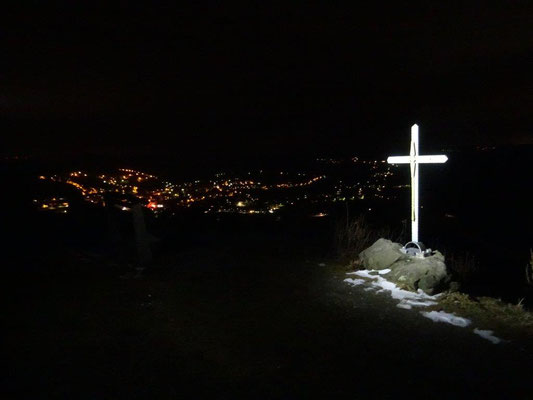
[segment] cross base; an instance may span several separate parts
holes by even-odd
[[[413,241],[409,242],[400,249],[401,252],[412,257],[423,258],[428,256],[431,255],[432,251],[429,247],[427,250],[425,246],[422,242],[418,242]]]

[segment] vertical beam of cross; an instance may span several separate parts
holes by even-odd
[[[388,157],[387,162],[391,164],[410,164],[411,180],[411,212],[412,242],[418,242],[419,238],[419,164],[424,163],[444,163],[449,159],[444,155],[437,155],[421,156],[419,153],[419,132],[418,125],[414,124],[411,128],[411,135],[410,152],[409,156],[396,156]]]
[[[417,157],[419,153],[419,132],[418,125],[414,124],[411,129],[411,138],[410,161],[410,168],[412,185],[411,186],[411,210],[412,232],[412,242],[418,242],[418,232],[419,210],[419,169],[417,163]]]

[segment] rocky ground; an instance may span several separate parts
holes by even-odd
[[[387,398],[406,396],[413,398],[533,398],[531,379],[533,359],[523,342],[506,342],[496,345],[473,334],[471,330],[428,320],[416,310],[399,309],[388,294],[365,291],[365,285],[353,287],[345,283],[347,268],[327,261],[317,246],[297,246],[276,235],[241,235],[163,255],[155,262],[159,267],[146,272],[141,279],[124,278],[122,269],[96,260],[75,258],[71,269],[53,273],[34,272],[32,277],[11,276],[3,280],[4,362],[9,371],[2,376],[2,398],[154,398],[199,397],[222,398],[308,398],[312,397]]]

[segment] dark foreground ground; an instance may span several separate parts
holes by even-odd
[[[21,274],[11,273],[2,280],[3,305],[2,320],[5,338],[3,360],[8,369],[2,376],[2,398],[136,399],[156,398],[282,398],[432,398],[486,398],[533,399],[531,380],[533,360],[521,343],[492,344],[472,334],[470,330],[432,322],[414,311],[398,309],[388,296],[370,293],[343,283],[345,269],[327,262],[323,267],[324,253],[317,240],[298,245],[285,235],[242,231],[161,254],[154,268],[139,279],[120,277],[127,271],[105,260],[78,254],[63,258],[62,265],[46,271],[35,270]]]

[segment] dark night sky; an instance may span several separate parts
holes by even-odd
[[[395,6],[376,1],[372,7],[331,5],[316,7],[307,2],[257,2],[263,5],[231,6],[227,2],[205,3],[201,6],[151,2],[150,8],[135,8],[126,2],[114,7],[98,8],[93,5],[46,6],[24,2],[24,7],[3,10],[0,121],[6,152],[65,151],[76,154],[80,152],[157,154],[193,157],[220,154],[229,157],[272,154],[352,153],[372,149],[387,151],[408,147],[409,126],[416,121],[421,125],[422,148],[469,144],[516,144],[533,142],[533,106],[531,78],[533,46],[533,3],[519,0],[495,3],[486,1],[450,2],[446,1],[396,2]]]

